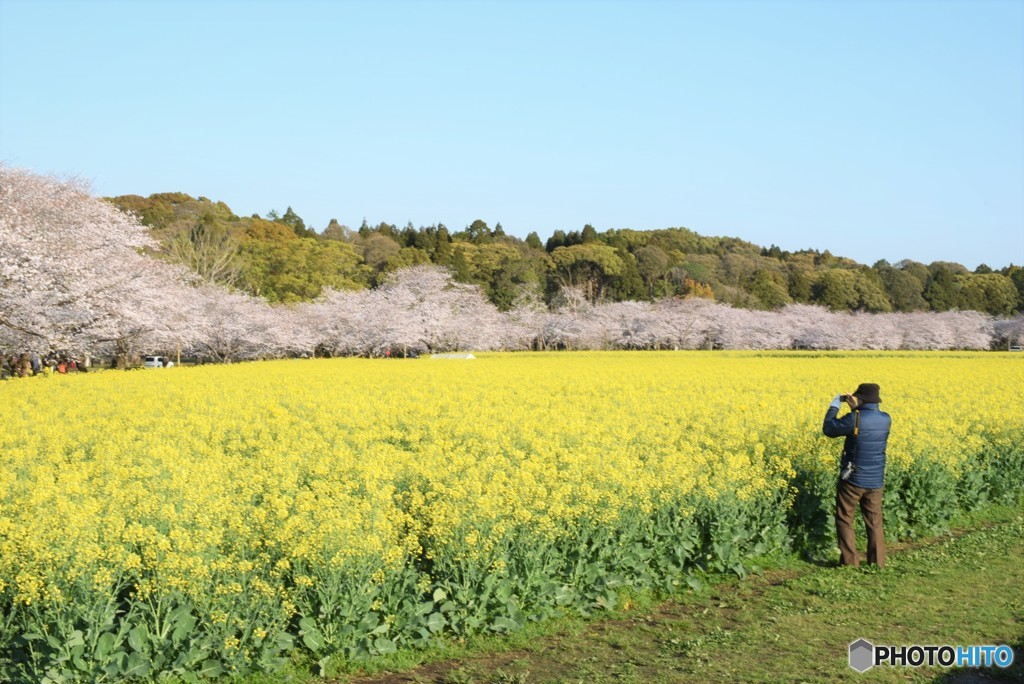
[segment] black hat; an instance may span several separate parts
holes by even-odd
[[[879,394],[880,389],[878,384],[872,383],[862,383],[853,394],[858,399],[860,403],[872,403],[876,404],[881,402]]]

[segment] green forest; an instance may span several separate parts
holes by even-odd
[[[973,271],[955,262],[879,261],[871,266],[815,249],[787,252],[775,246],[763,247],[736,238],[702,236],[683,227],[648,230],[614,229],[600,232],[588,224],[579,230],[557,231],[544,241],[533,231],[524,240],[505,233],[500,223],[492,227],[480,219],[458,231],[442,225],[400,227],[385,223],[352,229],[333,220],[321,232],[309,227],[292,209],[240,218],[224,203],[180,193],[161,193],[143,197],[131,194],[107,199],[119,208],[135,214],[160,243],[159,257],[184,265],[206,281],[227,285],[274,302],[312,301],[327,289],[375,288],[390,272],[413,265],[434,264],[448,268],[458,281],[477,285],[500,310],[510,310],[525,300],[552,303],[565,286],[579,289],[591,302],[658,299],[669,297],[703,297],[742,308],[777,309],[792,303],[823,305],[837,311],[861,310],[869,312],[975,310],[998,316],[1024,311],[1024,268],[1012,264],[996,270],[983,264]]]

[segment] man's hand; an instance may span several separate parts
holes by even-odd
[[[838,395],[831,401],[830,407],[838,409],[840,408],[843,400],[842,395]]]

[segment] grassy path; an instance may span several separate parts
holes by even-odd
[[[785,567],[741,580],[731,580],[660,605],[631,608],[600,622],[567,621],[542,627],[545,633],[525,631],[502,640],[486,640],[432,654],[433,664],[389,663],[399,674],[382,673],[330,680],[363,684],[431,683],[450,684],[657,682],[805,682],[861,681],[868,682],[940,681],[952,684],[1024,680],[1024,510],[1010,509],[991,513],[963,534],[934,539],[920,546],[894,546],[885,570],[823,567],[795,560]],[[1008,670],[946,670],[941,668],[877,667],[861,675],[847,666],[847,644],[862,637],[876,644],[904,645],[917,644],[1010,644],[1015,650],[1015,665]]]

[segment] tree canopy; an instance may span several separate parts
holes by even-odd
[[[522,241],[480,221],[454,234],[442,225],[425,228],[363,225],[355,232],[333,221],[329,236],[300,224],[296,213],[238,218],[224,204],[174,193],[126,199],[132,215],[92,195],[80,184],[0,166],[0,352],[17,354],[20,375],[30,352],[109,356],[122,365],[141,352],[177,350],[220,361],[315,354],[402,354],[460,349],[654,349],[677,348],[770,349],[1005,349],[1024,344],[1024,316],[1007,316],[1020,309],[1021,268],[969,270],[954,263],[880,262],[870,268],[825,252],[786,253],[774,246],[764,250],[734,238],[708,238],[679,227],[657,231],[597,230],[592,227],[555,236],[541,247],[539,236]]]
[[[210,282],[229,286],[272,302],[312,301],[327,289],[359,289],[380,287],[391,273],[413,266],[434,265],[448,268],[459,282],[479,286],[491,303],[506,311],[524,296],[551,304],[563,286],[579,287],[590,302],[655,301],[666,298],[701,297],[744,308],[774,310],[793,304],[821,305],[835,311],[896,312],[975,310],[997,316],[1024,311],[1024,271],[1016,264],[998,269],[983,264],[974,272],[954,262],[881,261],[869,267],[823,250],[786,251],[773,244],[766,248],[734,237],[703,236],[682,226],[652,230],[612,229],[601,232],[588,223],[579,230],[557,230],[545,241],[532,231],[525,240],[507,234],[500,224],[477,219],[461,230],[450,230],[443,224],[403,228],[384,222],[354,230],[333,220],[320,231],[308,225],[290,205],[283,213],[272,210],[264,216],[238,217],[223,203],[179,193],[160,193],[145,197],[132,195],[109,198],[114,205],[135,215],[159,245],[151,250],[169,262],[180,263]]]

